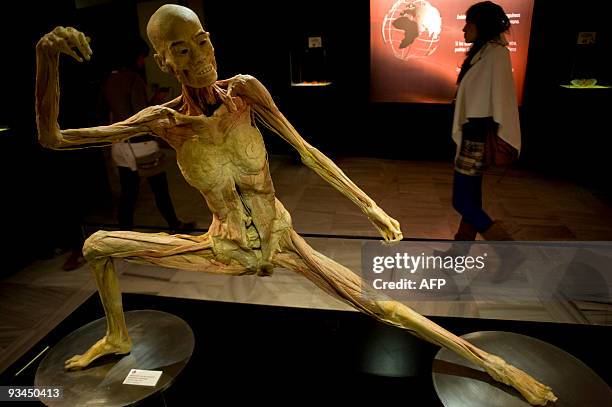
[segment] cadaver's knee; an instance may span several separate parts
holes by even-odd
[[[83,248],[83,255],[86,260],[90,261],[107,255],[105,248],[105,241],[108,240],[108,236],[109,232],[101,230],[91,235],[90,237],[85,240]]]

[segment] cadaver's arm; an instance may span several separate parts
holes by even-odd
[[[240,75],[221,83],[223,85],[227,84],[228,94],[236,94],[250,99],[253,109],[266,126],[279,135],[299,152],[302,162],[322,177],[353,202],[363,211],[379,230],[386,241],[402,240],[402,236],[399,223],[390,217],[364,192],[351,181],[336,164],[317,149],[304,140],[296,130],[279,110],[275,104],[268,90],[254,77],[247,75]]]
[[[61,130],[58,123],[60,93],[59,88],[59,53],[52,53],[46,52],[40,41],[36,48],[37,60],[36,85],[36,117],[39,143],[45,147],[53,149],[63,149],[78,148],[84,145],[101,143],[106,144],[125,140],[131,137],[149,133],[159,134],[164,127],[172,124],[174,110],[161,106],[154,106],[146,108],[126,120],[111,125],[77,129]]]

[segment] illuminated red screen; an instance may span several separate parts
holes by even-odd
[[[443,103],[450,103],[454,97],[456,89],[456,78],[469,44],[465,44],[462,30],[465,22],[465,12],[476,0],[370,0],[371,82],[371,100],[383,102]],[[521,103],[527,58],[533,5],[533,0],[497,0],[496,3],[503,7],[509,17],[512,24],[510,31],[506,36],[508,40],[519,104]]]

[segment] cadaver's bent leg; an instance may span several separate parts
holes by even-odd
[[[92,270],[107,320],[107,331],[105,337],[101,339],[82,355],[76,355],[65,362],[65,369],[81,369],[99,357],[108,354],[123,354],[131,351],[131,344],[124,317],[120,290],[117,276],[114,269],[113,258],[120,258],[132,262],[188,270],[237,275],[247,272],[241,267],[226,265],[215,260],[211,241],[208,235],[198,236],[137,233],[129,231],[123,232],[115,231],[111,232],[100,231],[95,233],[86,240],[83,252]]]
[[[290,230],[281,243],[282,247],[273,260],[275,264],[294,270],[311,280],[326,292],[340,299],[361,311],[376,318],[381,321],[410,331],[417,336],[437,345],[445,347],[457,353],[468,360],[482,367],[496,380],[516,388],[532,405],[545,405],[549,400],[553,402],[556,398],[549,387],[539,382],[524,372],[507,363],[502,359],[478,348],[461,338],[449,332],[403,304],[389,299],[376,292],[364,283],[359,276],[343,266],[312,249],[295,231]]]

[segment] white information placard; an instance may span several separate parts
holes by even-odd
[[[129,373],[123,382],[123,384],[135,385],[144,386],[155,386],[157,383],[163,372],[161,371],[144,370],[138,369],[131,369]]]

